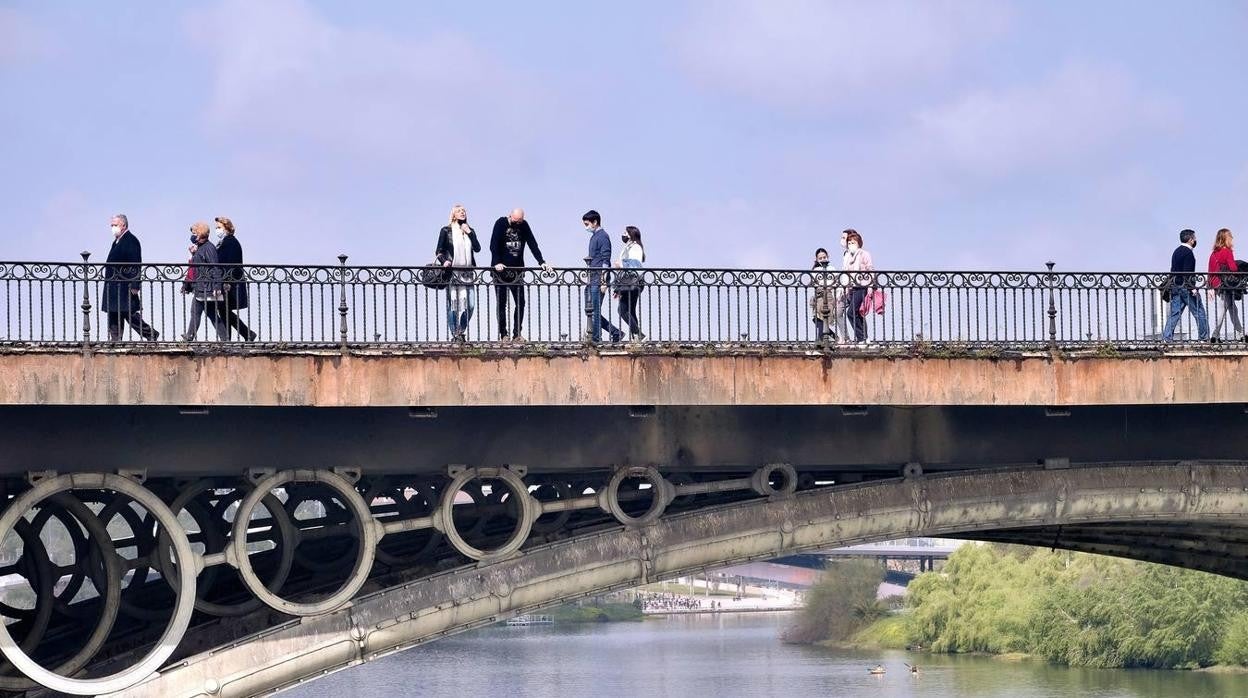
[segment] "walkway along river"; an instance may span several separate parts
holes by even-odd
[[[1204,672],[1062,668],[1037,661],[1010,661],[989,657],[838,650],[783,644],[777,636],[792,616],[786,612],[654,617],[643,622],[563,625],[521,628],[491,627],[446,639],[320,679],[282,694],[294,698],[343,698],[347,696],[444,696],[448,695],[515,696],[783,696],[787,698],[846,696],[950,698],[976,696],[1010,696],[1016,698],[1066,698],[1070,696],[1094,696],[1098,698],[1237,697],[1248,695],[1248,674],[1219,674]],[[888,669],[884,676],[869,676],[866,670],[878,662]],[[919,664],[922,672],[912,677],[904,664]]]

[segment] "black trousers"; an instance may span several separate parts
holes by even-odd
[[[639,288],[634,288],[630,290],[620,290],[617,292],[619,297],[618,308],[618,314],[622,321],[627,324],[631,334],[635,336],[641,334],[637,312],[637,308],[642,290]]]
[[[153,341],[158,337],[159,333],[142,319],[140,309],[133,309],[126,311],[107,312],[107,321],[109,341],[120,341],[122,336],[123,324],[128,323],[144,340]]]
[[[237,311],[232,309],[227,308],[226,304],[222,303],[219,306],[217,311],[225,324],[227,329],[227,339],[231,329],[237,332],[244,340],[251,341],[252,337],[251,331],[238,315]]]
[[[495,275],[495,283],[497,322],[500,338],[516,337],[521,336],[526,304],[525,281],[514,272],[503,272]],[[515,301],[514,318],[511,335],[508,331],[508,313],[509,297]]]
[[[848,306],[846,313],[854,332],[854,340],[861,343],[867,339],[867,320],[864,316],[860,314],[859,309],[866,297],[869,290],[867,287],[854,287],[851,292]]]

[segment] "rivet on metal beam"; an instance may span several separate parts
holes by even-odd
[[[629,407],[629,416],[633,418],[647,418],[655,415],[656,411],[656,407],[652,405],[634,405]]]
[[[1067,417],[1071,416],[1071,409],[1067,407],[1045,407],[1045,413],[1046,417]]]
[[[843,416],[864,416],[868,414],[868,409],[866,406],[858,405],[843,405],[841,409]]]
[[[436,408],[428,407],[417,407],[413,406],[408,408],[408,416],[411,418],[419,418],[424,419],[433,418],[437,418],[438,414]]]

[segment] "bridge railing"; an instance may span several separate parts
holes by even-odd
[[[848,307],[865,297],[884,297],[883,313],[874,308],[862,317],[867,343],[888,347],[1004,347],[1022,349],[1067,346],[1149,347],[1158,345],[1169,306],[1162,296],[1173,285],[1170,273],[935,271],[824,272],[808,270],[664,269],[627,270],[517,269],[509,281],[486,269],[458,269],[448,291],[446,272],[423,267],[349,266],[343,264],[319,266],[253,265],[201,269],[247,290],[245,307],[228,287],[216,308],[225,315],[235,315],[256,334],[260,346],[444,345],[454,341],[447,317],[449,295],[474,306],[466,334],[469,343],[496,342],[502,339],[495,299],[508,295],[507,328],[514,329],[514,286],[521,283],[526,304],[522,333],[531,343],[580,344],[589,326],[587,288],[602,288],[601,314],[629,340],[652,344],[812,345],[820,341],[815,320],[822,317],[840,345],[856,338]],[[179,343],[191,316],[193,294],[187,294],[187,264],[148,264],[124,267],[85,263],[0,262],[0,344],[91,345],[109,340],[103,302],[133,288],[143,320],[159,331],[159,343]],[[1243,274],[1217,274],[1224,287],[1217,294],[1209,287],[1213,275],[1192,274],[1189,285],[1206,306],[1211,327],[1224,311],[1243,318],[1243,306],[1225,291],[1248,286]],[[204,318],[191,342],[218,342],[211,318]],[[631,331],[619,296],[636,296],[636,336]],[[1175,339],[1194,339],[1198,332],[1191,314],[1185,312]],[[126,325],[120,343],[144,341]],[[228,341],[240,345],[248,338],[236,329]],[[603,331],[602,342],[611,342],[611,332]]]

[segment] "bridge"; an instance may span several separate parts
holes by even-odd
[[[888,561],[918,562],[919,571],[933,571],[936,560],[945,560],[958,547],[958,542],[920,538],[877,542],[827,550],[820,550],[777,559],[778,563],[815,569],[823,569],[829,560],[844,559],[865,559],[876,560],[887,566]],[[903,576],[894,576],[889,582],[908,581],[913,575],[907,574]]]
[[[493,314],[483,309],[464,344],[447,336],[442,292],[422,269],[247,267],[234,282],[253,285],[246,319],[262,336],[256,341],[145,341],[135,335],[100,341],[95,306],[114,272],[85,261],[80,265],[0,264],[0,388],[3,572],[28,592],[26,600],[4,597],[0,689],[17,692],[170,696],[258,696],[454,633],[572,599],[741,563],[904,537],[947,536],[1084,550],[1248,578],[1243,518],[1248,506],[1248,383],[1232,380],[1248,363],[1242,344],[1160,344],[1151,324],[1166,276],[879,272],[866,281],[889,294],[889,310],[868,322],[869,345],[812,335],[810,272],[645,270],[641,341],[576,342],[585,321],[578,301],[588,270],[529,271],[529,343],[490,341]],[[125,273],[162,337],[174,336],[186,313],[178,265],[151,265]]]

